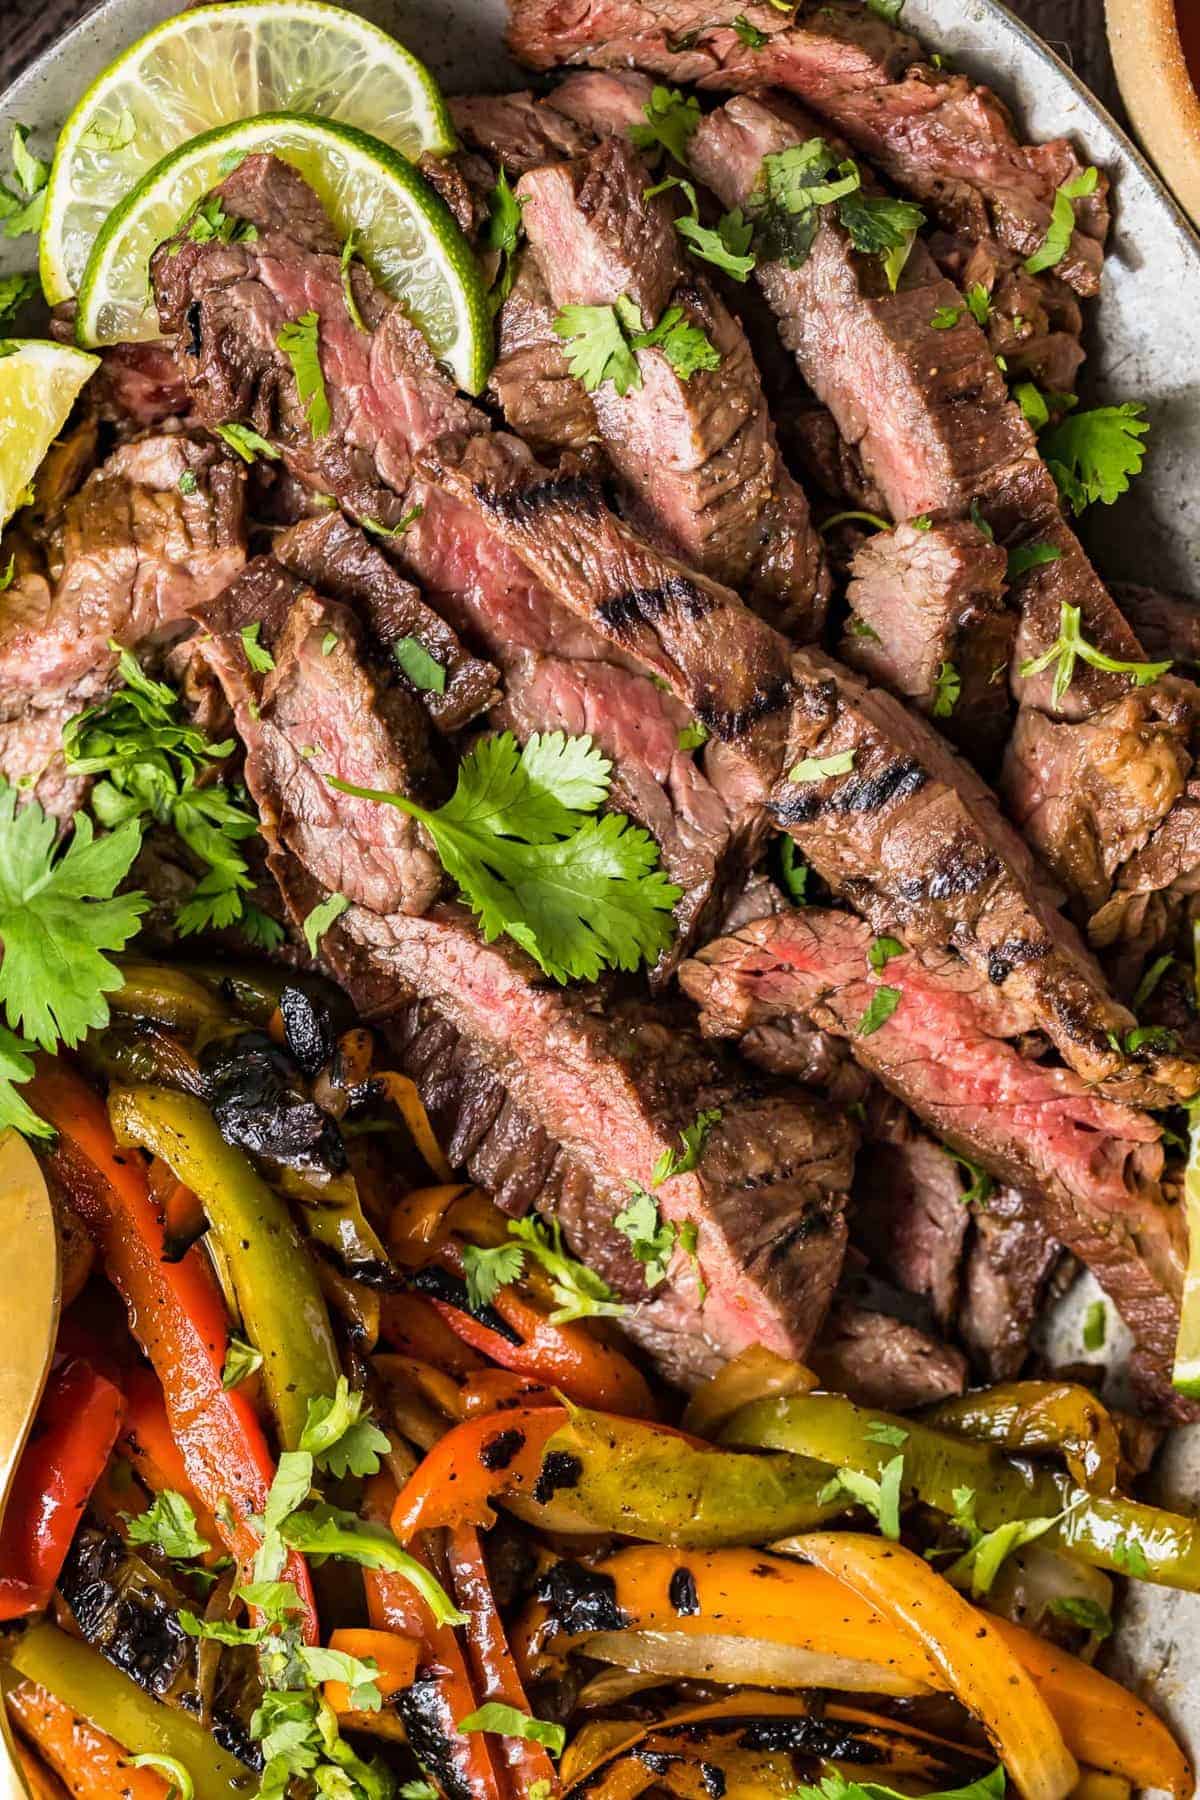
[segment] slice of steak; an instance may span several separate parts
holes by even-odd
[[[980,766],[995,767],[1009,729],[1008,669],[1017,626],[1016,615],[1004,605],[1006,554],[971,523],[962,521],[921,530],[907,523],[872,537],[856,552],[846,598],[852,611],[840,644],[842,657],[869,679],[910,701],[919,711],[938,720],[940,729]]]
[[[1003,1000],[953,959],[895,955],[877,979],[869,971],[870,931],[849,915],[809,910],[758,922],[711,946],[681,969],[681,985],[703,1007],[702,1024],[712,1034],[737,1036],[764,1019],[793,1012],[850,1040],[855,1056],[942,1140],[1021,1192],[1036,1193],[1044,1229],[1091,1267],[1146,1350],[1166,1372],[1173,1356],[1181,1278],[1181,1225],[1177,1209],[1165,1206],[1157,1183],[1163,1160],[1158,1126],[1146,1115],[1102,1098],[1070,1071],[1034,1062],[1011,1041],[1023,1035],[1024,1022],[1014,1009],[1006,1020]],[[878,992],[885,985],[896,998],[893,1012],[879,1023]]]
[[[1185,744],[1192,710],[1184,695],[1155,687],[1131,689],[1129,677],[1079,664],[1061,702],[1053,699],[1053,669],[1022,679],[1019,666],[1055,645],[1066,605],[1077,607],[1087,642],[1120,660],[1141,660],[1140,645],[1059,512],[1057,491],[1028,425],[1010,399],[983,333],[918,240],[895,293],[890,292],[877,260],[856,255],[842,227],[826,215],[802,267],[760,261],[756,273],[803,373],[861,458],[897,520],[924,514],[949,521],[982,515],[1003,545],[1035,557],[1010,585],[1020,619],[1010,676],[1022,717],[1006,758],[1003,787],[1008,806],[1057,878],[1092,912],[1106,899],[1115,872],[1142,844],[1181,793],[1190,763]],[[690,164],[728,206],[752,201],[763,160],[812,135],[812,121],[741,97],[705,117],[689,141]],[[1069,764],[1072,796],[1069,813],[1045,805],[1042,766],[1050,761]],[[952,329],[939,331],[933,320],[945,312],[958,317]]]
[[[417,699],[400,686],[377,683],[362,654],[362,634],[354,613],[342,604],[324,599],[272,559],[260,556],[218,598],[196,606],[193,613],[210,635],[203,649],[234,708],[238,733],[246,747],[246,782],[253,796],[273,808],[269,822],[263,814],[264,835],[293,853],[326,889],[381,912],[426,909],[443,889],[442,869],[419,823],[396,808],[339,794],[329,786],[326,776],[438,803],[440,783],[429,752],[426,719]],[[248,661],[243,632],[257,626],[256,644],[274,660],[268,670],[253,669]]]
[[[705,278],[688,268],[666,195],[646,195],[652,178],[643,160],[621,140],[609,137],[584,159],[537,167],[522,177],[523,220],[554,306],[611,306],[625,298],[634,300],[648,329],[670,308],[678,310],[682,323],[702,332],[721,360],[717,367],[680,375],[662,346],[637,351],[639,382],[621,396],[611,381],[602,382],[590,397],[605,450],[638,519],[676,555],[736,589],[765,616],[805,642],[819,636],[828,596],[828,576],[805,498],[782,462],[757,368],[742,328]]]
[[[900,186],[927,204],[947,227],[978,241],[992,237],[1025,257],[1044,243],[1058,188],[1082,173],[1083,166],[1065,138],[1034,146],[1019,143],[1009,111],[991,90],[921,60],[917,41],[852,0],[835,0],[802,17],[753,3],[734,21],[716,21],[699,0],[590,0],[566,7],[561,0],[510,0],[509,43],[517,59],[539,70],[570,63],[609,69],[639,68],[677,82],[723,91],[752,92],[774,87],[796,94]],[[1091,195],[1074,202],[1075,230],[1058,272],[1083,294],[1096,293],[1108,221],[1107,184],[1102,177]]]
[[[1149,656],[1155,659],[1170,659],[1187,665],[1200,666],[1200,604],[1188,597],[1165,593],[1156,589],[1133,583],[1118,583],[1113,586],[1114,597],[1129,620]]]
[[[1008,1186],[1000,1186],[991,1193],[986,1206],[975,1213],[972,1236],[963,1265],[959,1330],[981,1379],[991,1383],[1017,1378],[1028,1356],[1030,1335],[1052,1275],[1062,1256],[1061,1246],[1047,1234],[1038,1201]]]
[[[515,282],[499,313],[497,359],[490,374],[488,394],[500,408],[508,425],[540,456],[557,457],[563,450],[585,455],[598,448],[600,434],[592,398],[570,371],[564,341],[553,327],[557,313],[532,251],[526,246],[518,252]]]
[[[767,801],[777,823],[794,837],[819,873],[877,925],[917,944],[952,944],[986,976],[1021,997],[1066,1059],[1088,1079],[1107,1081],[1115,1092],[1162,1102],[1163,1094],[1195,1092],[1200,1068],[1154,1051],[1139,1069],[1110,1040],[1130,1029],[1131,1017],[1111,1000],[1068,925],[1038,898],[1036,871],[1026,846],[1000,815],[989,792],[925,722],[812,649],[789,655],[786,642],[724,589],[647,546],[605,509],[593,489],[574,480],[548,479],[520,445],[495,437],[442,441],[420,458],[423,494],[438,489],[479,514],[570,608],[673,687],[720,744],[726,789],[740,783],[751,806]],[[821,779],[791,781],[785,771],[833,757],[850,765]]]
[[[1047,391],[1058,394],[1073,394],[1085,354],[1081,341],[1083,318],[1078,298],[1068,284],[1049,271],[1031,276],[1019,255],[992,240],[974,242],[947,232],[934,232],[927,243],[936,263],[962,294],[981,290],[988,304],[983,325],[993,354],[1006,358],[1008,377],[1027,376]]]
[[[460,139],[468,146],[502,167],[511,178],[542,164],[584,153],[591,146],[591,134],[558,110],[549,99],[538,98],[528,90],[500,95],[478,95],[453,97],[448,104]]]
[[[961,1262],[972,1214],[963,1203],[964,1185],[960,1166],[944,1147],[910,1126],[890,1140],[868,1138],[856,1162],[851,1227],[854,1246],[866,1251],[874,1267],[904,1290],[927,1301],[938,1327],[944,1334],[953,1326],[958,1309]]]
[[[893,1411],[908,1411],[960,1395],[967,1384],[967,1364],[961,1352],[899,1317],[860,1305],[850,1298],[837,1299],[819,1336],[808,1352],[807,1361],[827,1389],[846,1394],[862,1406]]]
[[[380,648],[394,656],[397,647],[409,640],[418,643],[445,674],[444,689],[416,688],[398,666],[397,679],[415,693],[435,727],[446,734],[457,731],[494,705],[499,685],[495,667],[471,655],[442,616],[424,603],[417,588],[401,576],[378,547],[339,511],[304,520],[275,538],[271,553],[288,571],[327,597],[352,606]]]
[[[61,729],[71,716],[101,696],[112,682],[119,654],[111,644],[154,655],[191,629],[189,607],[218,593],[245,562],[244,471],[211,447],[179,434],[146,438],[119,448],[57,507],[48,542],[49,572],[25,557],[0,611],[0,772],[58,816],[66,816],[79,801],[83,787],[66,775],[61,756]]]

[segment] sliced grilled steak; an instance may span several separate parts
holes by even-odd
[[[581,455],[598,446],[600,434],[592,398],[570,371],[564,341],[553,328],[556,312],[534,254],[526,247],[519,252],[515,282],[498,315],[498,354],[489,379],[489,393],[503,412],[506,422],[538,454],[553,457],[567,450]]]
[[[518,59],[539,70],[571,63],[610,69],[636,68],[703,88],[742,92],[778,87],[796,94],[898,184],[928,204],[946,226],[977,241],[993,237],[1025,257],[1044,243],[1058,187],[1082,173],[1082,164],[1065,138],[1041,145],[1020,144],[1007,109],[989,89],[920,61],[916,41],[852,0],[834,0],[801,17],[780,13],[769,4],[750,4],[736,22],[715,21],[701,0],[592,0],[566,7],[561,0],[510,0],[509,44]],[[1075,202],[1076,230],[1058,272],[1081,293],[1096,293],[1107,225],[1106,183],[1102,177],[1093,195]]]
[[[1155,659],[1170,659],[1186,665],[1200,665],[1200,604],[1188,597],[1169,594],[1137,584],[1120,583],[1113,586],[1114,596],[1149,656]]]
[[[1016,1046],[1029,1021],[953,958],[893,956],[878,979],[869,973],[870,931],[850,915],[808,910],[756,923],[709,947],[681,970],[681,984],[702,1005],[706,1031],[740,1036],[753,1023],[791,1012],[850,1039],[855,1056],[947,1143],[1025,1193],[1038,1193],[1044,1227],[1092,1268],[1159,1369],[1169,1369],[1177,1326],[1182,1222],[1162,1200],[1157,1183],[1163,1160],[1157,1125],[1145,1115],[1101,1098],[1069,1071],[1032,1062]],[[882,985],[899,997],[893,1013],[881,1023],[866,1016]]]
[[[638,305],[647,329],[671,306],[706,337],[721,359],[718,367],[680,376],[661,346],[637,352],[640,383],[621,396],[611,381],[602,382],[591,397],[601,438],[638,518],[670,549],[700,570],[738,589],[765,616],[804,642],[819,636],[828,595],[828,577],[806,500],[782,463],[757,369],[743,331],[707,280],[688,269],[666,195],[645,196],[652,177],[642,159],[617,138],[607,138],[587,158],[536,168],[520,180],[524,224],[555,308],[571,305],[609,306],[628,296]]]
[[[441,868],[418,823],[397,809],[339,794],[328,785],[326,775],[436,803],[442,797],[427,741],[425,717],[418,701],[398,685],[380,686],[363,661],[360,627],[350,608],[322,598],[271,558],[257,558],[221,596],[193,610],[212,637],[203,649],[233,706],[239,734],[247,747],[246,780],[251,792],[273,808],[263,832],[293,853],[326,889],[382,912],[426,909],[443,889]],[[241,632],[257,623],[259,643],[274,659],[266,673],[249,666]]]
[[[547,100],[536,98],[528,91],[497,95],[464,96],[451,99],[449,105],[459,137],[471,148],[484,154],[513,177],[547,162],[582,154],[591,146],[591,136]]]
[[[1009,377],[1024,375],[1036,381],[1046,392],[1072,394],[1085,353],[1080,340],[1083,322],[1079,301],[1069,285],[1050,272],[1030,276],[1020,255],[990,240],[976,242],[938,231],[929,238],[929,248],[938,265],[962,294],[981,289],[988,303],[984,327],[992,353],[1005,358]]]
[[[424,603],[416,586],[404,579],[368,537],[339,512],[305,520],[275,538],[272,554],[286,569],[325,596],[349,604],[366,624],[374,640],[388,653],[407,640],[416,640],[445,673],[445,690],[416,689],[398,668],[397,679],[415,693],[435,726],[444,733],[456,732],[495,703],[498,685],[495,667],[472,656],[443,618]]]
[[[1047,1234],[1038,1202],[1010,1187],[1000,1186],[989,1196],[987,1206],[975,1214],[972,1238],[964,1263],[959,1329],[981,1378],[989,1383],[1017,1377],[1028,1355],[1030,1333],[1041,1306],[1051,1276],[1062,1255],[1061,1246]]]
[[[921,244],[915,244],[896,293],[891,294],[876,260],[856,255],[840,225],[826,217],[801,268],[761,261],[756,272],[803,373],[862,459],[897,520],[923,514],[960,520],[979,509],[1004,545],[1051,555],[1014,578],[1013,596],[1020,618],[1011,677],[1023,714],[1006,759],[1004,790],[1010,809],[1058,878],[1093,911],[1103,903],[1119,866],[1139,848],[1182,791],[1190,762],[1185,747],[1192,707],[1184,694],[1156,687],[1131,691],[1129,677],[1079,665],[1060,705],[1052,699],[1053,670],[1023,680],[1019,664],[1048,650],[1058,639],[1065,604],[1079,607],[1083,635],[1109,656],[1140,660],[1140,645],[1060,514],[1055,484],[1017,407],[1010,402],[985,337]],[[689,143],[691,165],[727,205],[747,203],[755,191],[763,160],[812,134],[813,122],[741,97],[703,119]],[[1067,770],[1061,789],[1072,798],[1062,808],[1045,805],[1045,795],[1061,785],[1047,765]],[[933,322],[940,309],[959,315],[953,329],[939,331]]]
[[[816,1343],[809,1349],[807,1361],[827,1389],[846,1394],[865,1407],[904,1411],[958,1396],[966,1387],[967,1369],[962,1353],[902,1319],[840,1298],[836,1301]]]
[[[188,608],[220,591],[245,561],[244,472],[213,449],[181,434],[147,438],[118,448],[62,505],[49,541],[49,580],[32,561],[22,565],[0,613],[0,771],[61,817],[79,801],[80,784],[66,776],[61,757],[61,731],[67,719],[105,692],[116,668],[117,654],[109,644],[155,652],[192,628]]]
[[[908,1292],[927,1301],[939,1327],[944,1333],[952,1327],[958,1310],[960,1267],[972,1214],[963,1203],[964,1185],[960,1166],[942,1146],[913,1128],[888,1140],[868,1139],[856,1161],[852,1229],[854,1245],[865,1250],[876,1269]]]
[[[923,714],[939,719],[940,729],[981,767],[996,766],[1009,726],[1008,668],[1017,626],[1016,615],[1004,605],[1006,555],[969,521],[920,529],[906,523],[869,539],[855,555],[847,597],[851,610],[841,647],[843,658],[872,681],[911,701]]]

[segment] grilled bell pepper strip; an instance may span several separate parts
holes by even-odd
[[[696,1389],[690,1399],[682,1420],[685,1429],[701,1437],[712,1437],[728,1418],[754,1400],[779,1395],[810,1392],[819,1386],[818,1377],[802,1364],[784,1358],[763,1345],[753,1344],[742,1351]]]
[[[1042,1381],[1008,1382],[941,1403],[923,1414],[924,1421],[935,1428],[995,1444],[1009,1453],[1059,1449],[1074,1480],[1090,1492],[1110,1495],[1117,1491],[1121,1454],[1119,1434],[1106,1408],[1088,1389],[1073,1383]]]
[[[955,1515],[955,1490],[972,1490],[977,1525],[985,1532],[1015,1520],[1054,1517],[1057,1522],[1041,1539],[1109,1572],[1130,1574],[1132,1563],[1141,1579],[1190,1591],[1200,1591],[1200,1521],[1123,1498],[1089,1494],[1066,1475],[1047,1468],[1030,1471],[991,1446],[965,1440],[912,1419],[861,1408],[842,1396],[822,1393],[753,1403],[733,1418],[721,1432],[721,1443],[790,1452],[805,1460],[817,1458],[829,1469],[847,1466],[878,1479],[887,1463],[903,1454],[902,1492],[949,1516]],[[891,1441],[881,1440],[879,1425],[888,1426]]]
[[[428,1299],[421,1295],[405,1293],[389,1294],[381,1296],[380,1332],[382,1339],[396,1351],[428,1361],[449,1374],[461,1375],[484,1367],[483,1358],[450,1329]]]
[[[404,1543],[422,1530],[464,1524],[487,1527],[496,1521],[492,1501],[501,1496],[533,1494],[541,1472],[547,1442],[568,1418],[564,1408],[554,1406],[531,1408],[525,1407],[474,1417],[453,1428],[433,1445],[398,1497],[390,1519],[393,1532]]]
[[[67,1790],[46,1762],[26,1743],[16,1743],[15,1750],[21,1775],[31,1800],[67,1800]],[[28,1683],[28,1694],[41,1696],[55,1708],[60,1705],[44,1690]],[[111,1788],[104,1788],[104,1794],[111,1792]],[[165,1794],[166,1788],[164,1783],[161,1790]],[[81,1753],[76,1750],[76,1759]]]
[[[220,1530],[248,1580],[260,1539],[247,1518],[262,1513],[276,1468],[262,1429],[245,1391],[223,1389],[222,1375],[228,1342],[228,1321],[221,1295],[203,1252],[195,1246],[175,1264],[165,1260],[163,1225],[151,1198],[142,1159],[118,1152],[104,1104],[62,1059],[39,1058],[28,1090],[31,1103],[59,1134],[38,1151],[98,1242],[109,1276],[127,1306],[131,1329],[160,1379],[170,1427],[193,1488],[216,1519],[231,1518]],[[305,1601],[304,1630],[309,1641],[317,1642],[317,1622],[310,1578],[303,1558],[292,1552],[285,1572]]]
[[[326,1305],[312,1262],[284,1201],[260,1178],[246,1157],[224,1141],[207,1106],[190,1096],[163,1087],[116,1088],[109,1094],[109,1112],[118,1141],[142,1146],[168,1163],[180,1180],[197,1194],[227,1257],[247,1335],[263,1355],[264,1384],[285,1450],[297,1449],[311,1400],[333,1393],[341,1370]]]
[[[476,1709],[478,1702],[460,1643],[453,1629],[436,1623],[413,1585],[391,1572],[366,1569],[363,1576],[371,1627],[421,1639],[422,1649],[416,1680],[402,1709],[414,1752],[431,1773],[446,1776],[445,1791],[470,1795],[473,1800],[503,1800],[499,1778],[484,1734],[461,1734],[456,1723]],[[396,1488],[390,1477],[382,1472],[367,1482],[361,1509],[365,1518],[386,1525],[396,1510]],[[421,1544],[411,1544],[409,1552],[428,1562]]]
[[[28,1682],[49,1690],[60,1702],[134,1755],[148,1753],[174,1758],[187,1769],[194,1783],[196,1800],[227,1800],[248,1794],[248,1768],[220,1747],[206,1726],[181,1709],[169,1707],[148,1694],[89,1645],[44,1622],[22,1636],[8,1656],[12,1668]],[[127,1785],[123,1776],[108,1792],[121,1794]]]
[[[123,1378],[125,1409],[120,1442],[141,1482],[155,1495],[167,1490],[184,1495],[196,1514],[199,1535],[215,1546],[220,1540],[220,1526],[203,1498],[193,1488],[184,1458],[172,1435],[161,1386],[153,1370],[139,1367],[127,1371]]]
[[[465,1635],[479,1703],[499,1702],[529,1714],[529,1703],[515,1667],[503,1623],[498,1612],[476,1527],[462,1524],[449,1535],[447,1557],[456,1603],[467,1616]],[[543,1745],[519,1737],[499,1736],[497,1757],[504,1767],[512,1800],[523,1800],[537,1782],[543,1783],[546,1800],[560,1791],[555,1770]]]
[[[5,1682],[5,1701],[14,1723],[36,1748],[43,1763],[55,1772],[46,1778],[30,1780],[30,1769],[20,1745],[18,1751],[27,1783],[38,1800],[60,1800],[68,1793],[76,1800],[168,1800],[168,1782],[150,1766],[136,1768],[124,1748],[45,1687],[32,1681],[10,1678]]]
[[[202,1033],[218,1031],[229,1023],[230,1012],[208,988],[180,968],[133,958],[120,958],[122,986],[108,996],[110,1008],[116,1014],[152,1020],[193,1038]]]
[[[887,1540],[851,1532],[806,1534],[794,1540],[793,1551],[839,1579],[901,1629],[909,1630],[944,1677],[945,1685],[980,1721],[1023,1800],[1067,1800],[1080,1773],[1041,1690],[983,1613],[968,1602],[917,1554]]]
[[[420,1648],[418,1640],[386,1629],[339,1628],[331,1632],[328,1648],[364,1660],[370,1660],[376,1665],[375,1684],[385,1702],[411,1687],[417,1672]],[[329,1680],[323,1684],[324,1697],[339,1715],[354,1714],[351,1689],[345,1682]]]
[[[30,1436],[17,1469],[0,1532],[0,1620],[15,1619],[47,1606],[87,1500],[104,1470],[120,1431],[123,1403],[119,1389],[82,1359],[73,1359],[51,1374]]]

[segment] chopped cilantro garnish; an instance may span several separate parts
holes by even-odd
[[[871,969],[877,973],[882,971],[892,958],[906,954],[906,946],[893,936],[881,935],[875,937],[869,946],[867,960]]]
[[[11,318],[31,299],[39,292],[39,279],[35,273],[19,273],[0,276],[0,322],[5,322]]]
[[[1107,1330],[1107,1309],[1105,1303],[1101,1298],[1089,1303],[1085,1313],[1081,1333],[1083,1347],[1090,1352],[1101,1349],[1105,1342]]]
[[[800,784],[817,781],[852,772],[857,751],[851,749],[824,757],[811,757],[802,759],[791,768],[788,775],[789,782]]]
[[[332,421],[319,354],[320,321],[316,310],[311,310],[282,326],[276,337],[277,346],[287,355],[292,367],[299,397],[304,406],[310,430],[316,440],[328,434]]]
[[[679,1132],[682,1154],[672,1146],[662,1153],[655,1165],[651,1178],[651,1187],[656,1188],[675,1176],[693,1171],[698,1165],[707,1138],[713,1126],[722,1119],[721,1108],[712,1108],[700,1112],[694,1120]]]
[[[252,464],[258,455],[270,461],[280,460],[281,453],[254,429],[238,422],[229,422],[214,426],[215,433],[245,464]]]
[[[667,1275],[669,1264],[677,1243],[677,1230],[673,1223],[662,1218],[657,1200],[640,1184],[632,1183],[629,1200],[613,1219],[614,1226],[627,1240],[636,1259],[644,1265],[646,1286],[650,1289],[660,1285]]]
[[[680,91],[656,85],[643,110],[646,123],[631,126],[628,133],[632,141],[640,149],[665,148],[679,163],[686,163],[688,141],[700,122],[699,100],[694,96],[684,97]]]
[[[1052,698],[1054,706],[1060,706],[1073,678],[1078,659],[1099,670],[1129,675],[1135,686],[1146,686],[1157,680],[1171,668],[1171,661],[1151,662],[1126,661],[1112,657],[1092,646],[1080,633],[1081,609],[1064,600],[1061,605],[1060,632],[1054,644],[1040,656],[1024,660],[1019,666],[1019,674],[1026,679],[1054,667]]]
[[[347,1377],[339,1376],[333,1396],[318,1397],[309,1401],[306,1422],[300,1438],[299,1449],[312,1455],[315,1465],[340,1480],[350,1475],[362,1478],[378,1473],[381,1457],[389,1448],[388,1437],[372,1423],[364,1394],[350,1389]]]
[[[512,1241],[485,1248],[469,1245],[463,1246],[462,1255],[469,1304],[477,1310],[491,1305],[500,1289],[517,1280],[523,1272],[525,1256],[521,1246]]]
[[[1150,427],[1141,416],[1145,409],[1135,402],[1071,413],[1040,436],[1039,447],[1064,499],[1077,515],[1094,502],[1110,505],[1129,488],[1130,479],[1141,472],[1146,448],[1143,441]]]
[[[694,720],[678,731],[677,746],[682,751],[692,751],[702,747],[708,742],[709,734],[707,727],[700,721]]]
[[[509,1221],[508,1232],[549,1277],[557,1309],[551,1316],[551,1323],[566,1323],[585,1317],[622,1317],[629,1309],[618,1301],[606,1281],[596,1272],[568,1255],[563,1249],[561,1227],[555,1218],[544,1222],[531,1213],[522,1219]]]
[[[732,28],[741,43],[753,50],[760,50],[770,42],[768,35],[750,22],[744,13],[740,13],[731,20]]]
[[[779,856],[781,884],[794,905],[801,906],[807,904],[807,884],[810,871],[808,865],[797,861],[797,851],[795,842],[790,836],[782,835],[779,840],[780,847]]]
[[[699,370],[719,368],[721,357],[701,327],[688,323],[681,306],[669,306],[653,329],[645,330],[639,308],[622,295],[613,306],[565,306],[554,320],[554,331],[568,342],[568,366],[590,393],[610,379],[620,396],[644,385],[635,352],[658,347],[684,382]]]
[[[357,248],[356,234],[352,229],[348,234],[343,245],[340,259],[342,288],[347,313],[356,330],[366,335],[368,329],[362,317],[354,292],[352,274],[352,264]]]
[[[407,636],[392,643],[392,653],[397,663],[414,687],[423,692],[444,693],[446,688],[446,669],[428,651],[418,638]]]
[[[1050,1612],[1087,1631],[1100,1642],[1113,1632],[1113,1622],[1110,1614],[1095,1600],[1087,1596],[1064,1595],[1055,1597],[1050,1603]]]
[[[489,213],[482,240],[485,247],[498,255],[496,271],[488,296],[491,309],[496,312],[511,292],[517,272],[516,255],[522,235],[522,208],[525,201],[516,195],[509,184],[506,172],[501,168],[498,181],[489,196]]]
[[[302,929],[311,956],[316,957],[320,940],[335,922],[348,909],[350,902],[342,893],[333,893],[324,901],[314,906],[303,921]]]
[[[275,658],[260,642],[261,621],[257,621],[242,628],[239,635],[247,661],[251,669],[259,673],[265,673],[275,669]]]
[[[1026,259],[1024,267],[1030,273],[1039,273],[1057,265],[1067,253],[1075,228],[1075,215],[1072,201],[1089,195],[1095,191],[1099,181],[1098,169],[1089,166],[1077,176],[1062,184],[1056,191],[1050,223],[1042,245]]]
[[[1014,546],[1008,553],[1006,576],[1010,583],[1035,568],[1049,565],[1060,560],[1062,555],[1061,548],[1046,542]]]
[[[985,1207],[993,1192],[995,1184],[993,1177],[976,1162],[962,1154],[945,1147],[947,1153],[957,1165],[963,1169],[970,1178],[969,1186],[958,1196],[964,1206],[973,1204]]]
[[[689,208],[688,213],[674,221],[677,232],[696,256],[714,265],[740,282],[745,282],[755,266],[756,259],[751,249],[754,228],[740,207],[722,214],[715,228],[704,226],[700,221],[696,190],[691,182],[676,176],[669,177],[646,191],[646,197],[674,188],[683,192]]]
[[[899,1006],[902,996],[899,989],[884,984],[875,989],[868,1005],[854,1030],[857,1037],[866,1037],[874,1034],[890,1019]]]
[[[233,1389],[263,1366],[263,1353],[236,1335],[230,1335],[222,1373],[222,1386],[226,1389]]]
[[[542,1744],[555,1756],[560,1755],[565,1744],[566,1732],[563,1726],[539,1720],[506,1703],[490,1701],[477,1710],[458,1721],[458,1731],[463,1732],[485,1731],[508,1737],[515,1737]]]
[[[933,717],[948,717],[953,714],[961,694],[961,678],[954,664],[948,661],[943,661],[938,668],[932,691],[932,704],[931,709]]]
[[[828,1504],[844,1492],[876,1518],[883,1536],[896,1542],[900,1537],[900,1504],[905,1458],[901,1453],[883,1466],[878,1479],[852,1467],[841,1467],[817,1495],[818,1504]]]
[[[165,1488],[156,1495],[151,1505],[141,1515],[123,1515],[128,1541],[136,1545],[150,1545],[160,1549],[169,1559],[186,1560],[202,1556],[213,1546],[199,1534],[195,1512],[187,1499],[180,1493]]]

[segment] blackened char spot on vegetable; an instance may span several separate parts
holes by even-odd
[[[684,1565],[673,1571],[668,1588],[669,1602],[678,1616],[695,1616],[701,1611],[696,1581],[693,1572]]]
[[[303,1092],[295,1062],[263,1032],[252,1030],[211,1043],[200,1055],[200,1065],[208,1083],[210,1104],[219,1129],[229,1144],[290,1167],[339,1173],[346,1168],[346,1151],[336,1124]]]
[[[470,1304],[465,1283],[449,1272],[432,1265],[414,1273],[410,1279],[410,1287],[468,1314],[515,1346],[521,1343],[520,1337],[492,1306],[474,1307]]]
[[[570,1452],[555,1450],[547,1453],[543,1460],[533,1491],[533,1499],[540,1504],[546,1504],[556,1491],[571,1489],[577,1485],[583,1470],[582,1460]]]
[[[410,1749],[423,1769],[450,1800],[474,1800],[472,1788],[458,1764],[453,1737],[457,1722],[449,1717],[438,1679],[434,1675],[419,1673],[412,1686],[401,1694],[398,1705]]]
[[[563,1558],[539,1579],[535,1592],[561,1631],[569,1635],[628,1629],[630,1620],[615,1600],[615,1582],[612,1577]]]
[[[524,1445],[526,1435],[519,1429],[509,1428],[484,1441],[479,1453],[481,1463],[488,1471],[496,1472],[507,1468]]]
[[[766,1717],[749,1721],[740,1734],[739,1745],[746,1750],[765,1753],[780,1752],[801,1752],[823,1760],[840,1760],[862,1763],[875,1763],[885,1760],[887,1753],[883,1745],[856,1735],[851,1727],[809,1715],[789,1718]]]
[[[584,476],[570,475],[539,481],[523,488],[515,487],[498,490],[482,482],[474,484],[473,493],[482,506],[494,516],[518,522],[528,522],[547,510],[569,510],[588,516],[596,516],[603,508],[603,499],[595,483]]]
[[[710,1800],[723,1800],[727,1792],[727,1781],[724,1771],[717,1766],[703,1760],[698,1764],[701,1782]]]
[[[286,1046],[304,1075],[313,1078],[332,1057],[334,1046],[333,1023],[328,1012],[313,995],[300,987],[289,984],[282,991],[279,1002]]]

